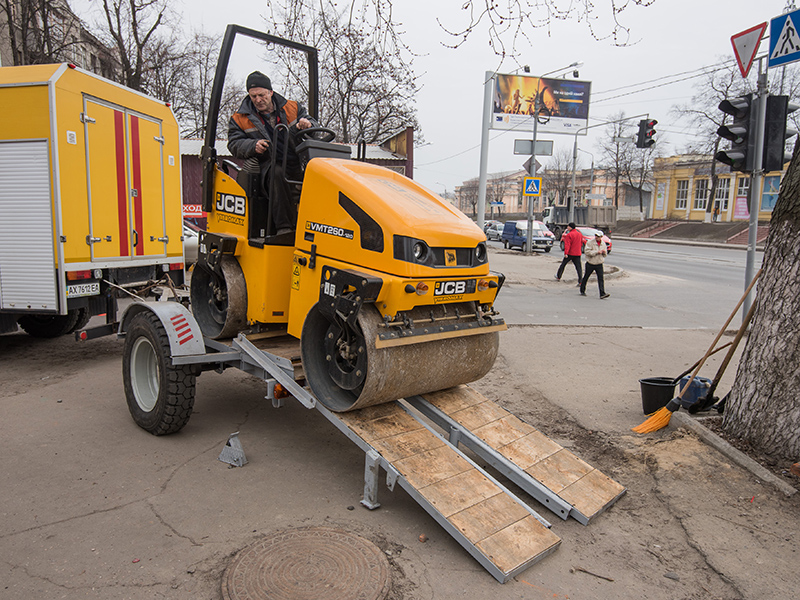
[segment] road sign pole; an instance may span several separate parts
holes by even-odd
[[[534,99],[534,118],[530,173],[534,178],[536,175],[536,146],[537,130],[539,111],[539,104],[538,83],[537,85],[537,92]],[[528,196],[528,224],[526,240],[526,249],[528,254],[533,254],[532,247],[533,209],[534,197]],[[540,191],[541,194],[541,186]]]
[[[768,81],[766,69],[763,68],[763,58],[759,58],[759,72],[756,96],[758,100],[757,105],[758,115],[757,115],[754,168],[751,181],[750,196],[751,202],[750,207],[748,241],[745,277],[745,289],[749,288],[754,276],[755,268],[755,258],[759,212],[761,203],[762,191],[764,133],[765,129],[767,99],[768,95]],[[747,296],[742,307],[742,317],[743,321],[750,308],[754,292],[751,291]]]

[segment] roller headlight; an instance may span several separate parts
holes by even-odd
[[[422,262],[424,261],[428,251],[428,247],[422,241],[417,241],[413,246],[413,256],[415,261]]]
[[[475,256],[477,263],[484,263],[487,259],[487,251],[485,243],[479,243],[475,250]]]

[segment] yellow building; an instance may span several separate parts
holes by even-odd
[[[744,221],[749,219],[748,195],[751,179],[749,174],[734,172],[720,163],[716,163],[717,182],[711,214],[706,212],[711,188],[711,169],[712,159],[709,155],[688,154],[663,158],[655,158],[653,176],[655,187],[655,197],[650,214],[650,218],[675,220],[706,221],[709,214],[711,219],[721,222]],[[758,221],[770,220],[784,172],[768,172],[762,179],[762,194]]]

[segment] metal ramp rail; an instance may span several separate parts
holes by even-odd
[[[274,406],[279,407],[284,401],[273,396],[274,385],[278,383],[308,409],[315,408],[365,453],[365,484],[362,505],[371,509],[377,508],[380,469],[385,470],[387,487],[391,490],[398,484],[498,581],[504,583],[554,551],[562,540],[550,530],[550,524],[458,448],[460,443],[474,451],[502,474],[564,519],[571,516],[586,524],[599,510],[588,516],[565,498],[565,494],[559,495],[503,454],[508,448],[496,449],[481,436],[480,430],[501,418],[508,422],[513,415],[466,386],[344,413],[335,413],[329,410],[298,382],[303,376],[298,361],[260,349],[242,333],[229,344],[205,339],[209,352],[202,357],[172,357],[175,364],[218,363],[217,370],[232,366],[265,380]],[[487,409],[494,416],[474,432],[464,421],[465,412],[459,415],[456,406],[474,414],[477,408]],[[533,434],[524,428],[524,437],[536,434],[551,444],[542,443],[546,448],[560,447],[537,431]],[[436,426],[448,432],[447,438],[437,431]],[[603,510],[612,504],[603,499]]]

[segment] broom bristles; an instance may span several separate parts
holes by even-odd
[[[632,431],[641,434],[654,432],[668,426],[673,412],[665,406],[654,413],[641,424],[633,428]]]

